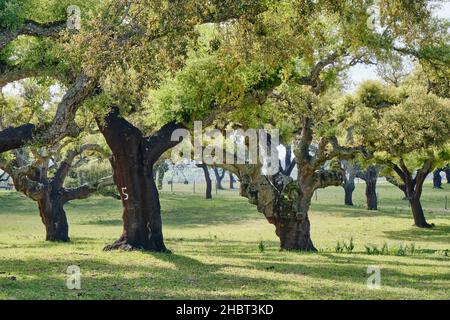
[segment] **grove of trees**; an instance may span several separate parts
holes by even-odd
[[[122,202],[123,233],[105,250],[142,250],[168,252],[164,242],[157,176],[163,175],[162,159],[183,140],[172,141],[172,134],[179,129],[193,130],[193,121],[202,121],[204,128],[228,129],[279,129],[287,157],[276,175],[264,175],[261,164],[216,162],[212,164],[219,188],[227,170],[240,180],[240,191],[275,228],[282,249],[316,251],[310,232],[309,208],[316,189],[343,185],[347,191],[346,204],[350,205],[355,176],[366,181],[367,209],[377,210],[376,180],[379,175],[401,188],[410,204],[415,226],[423,228],[430,227],[421,204],[422,189],[427,176],[450,163],[450,98],[449,94],[450,62],[449,23],[432,16],[432,1],[380,1],[376,26],[369,24],[371,1],[293,0],[186,0],[182,1],[124,0],[103,1],[27,0],[14,2],[0,0],[0,87],[19,83],[20,98],[0,96],[0,167],[13,179],[17,190],[36,201],[50,241],[69,241],[68,225],[63,206],[68,201],[84,198],[113,182]],[[91,180],[82,185],[69,188],[66,178],[81,164],[97,160],[110,163],[112,176]],[[363,82],[353,94],[346,91],[350,70],[357,65],[376,65],[383,69],[383,80]],[[79,6],[81,14],[79,27],[66,23],[76,12],[66,12],[69,5]],[[210,174],[204,163],[198,163],[208,180]],[[402,70],[407,60],[411,66],[409,71]]]

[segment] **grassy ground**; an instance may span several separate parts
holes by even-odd
[[[69,245],[43,242],[44,228],[39,219],[35,204],[17,193],[0,192],[0,299],[191,299],[243,298],[260,299],[450,299],[450,259],[446,253],[450,246],[450,210],[444,210],[445,195],[450,199],[450,186],[446,185],[444,190],[433,190],[427,184],[423,198],[428,220],[436,224],[433,230],[422,230],[412,227],[412,217],[400,192],[388,185],[379,185],[380,211],[370,212],[365,210],[363,184],[359,184],[355,193],[355,208],[343,206],[343,188],[333,188],[319,191],[312,207],[311,218],[313,241],[320,252],[315,254],[288,252],[279,252],[273,226],[269,225],[254,207],[238,196],[236,191],[221,191],[212,202],[201,197],[201,187],[197,185],[197,194],[192,194],[192,186],[175,186],[176,194],[162,192],[163,219],[166,244],[174,253],[170,255],[138,252],[102,252],[103,246],[115,240],[121,233],[120,205],[118,201],[99,197],[72,203],[67,206],[72,241]],[[414,243],[416,250],[403,255],[366,255],[365,245],[374,244],[380,249],[385,241],[392,248]],[[69,265],[80,265],[82,272],[82,291],[72,291],[65,287],[65,272]],[[368,265],[381,266],[381,290],[369,290],[366,285]],[[336,241],[349,241],[351,237],[356,247],[352,253],[335,253]],[[260,242],[265,250],[260,252]]]

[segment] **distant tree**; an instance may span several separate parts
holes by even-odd
[[[442,179],[441,175],[442,169],[436,169],[433,173],[433,188],[438,189],[442,189]]]
[[[402,87],[386,87],[373,82],[363,83],[358,92],[357,107],[354,113],[354,135],[358,137],[357,141],[361,143],[373,154],[376,161],[392,171],[402,181],[396,185],[405,187],[406,197],[410,204],[416,226],[423,228],[432,227],[426,220],[420,199],[426,177],[449,158],[448,139],[450,132],[450,100],[441,98],[427,91],[427,85],[416,81],[412,83],[405,81]]]
[[[232,172],[229,172],[229,185],[230,189],[234,189],[234,184],[236,181]]]
[[[223,180],[225,176],[226,170],[217,168],[218,167],[213,167],[213,169],[215,177],[215,181],[217,190],[224,190],[224,188],[222,184],[222,180]]]
[[[356,165],[355,164],[348,161],[341,161],[341,165],[345,173],[344,175],[344,179],[343,186],[345,194],[345,202],[344,200],[345,205],[352,206],[354,205],[352,196],[355,189],[355,179],[357,175],[357,171],[358,169]]]
[[[212,199],[212,183],[208,167],[205,163],[201,163],[203,164],[197,164],[196,166],[202,169],[204,174],[206,186],[206,199]]]

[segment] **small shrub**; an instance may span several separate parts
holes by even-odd
[[[398,256],[404,256],[406,255],[407,247],[408,246],[404,247],[402,247],[404,246],[400,244],[398,248],[396,248],[395,252],[394,250],[394,254]]]
[[[354,249],[353,238],[350,238],[350,241],[348,245],[344,242],[344,246],[345,250],[349,253],[353,253],[352,252]]]
[[[412,255],[414,255],[416,250],[415,243],[413,243],[409,245],[409,253]]]
[[[384,255],[388,255],[389,253],[389,248],[386,242],[384,242],[384,243],[381,250],[381,254]]]
[[[261,239],[258,244],[258,248],[260,253],[263,253],[265,250],[265,245],[263,241]]]
[[[340,241],[337,241],[336,247],[335,248],[335,252],[338,253],[342,253],[344,249],[345,248],[341,245]]]
[[[376,245],[365,245],[366,251],[367,254],[372,255],[377,255],[381,254],[381,252]]]

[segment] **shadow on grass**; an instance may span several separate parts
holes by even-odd
[[[384,231],[384,233],[388,238],[396,240],[418,241],[429,242],[437,242],[448,243],[450,247],[450,225],[436,225],[435,227],[427,229],[413,227],[408,230],[390,231]]]
[[[416,275],[396,270],[399,264],[355,256],[344,257],[328,254],[315,254],[321,258],[311,262],[307,253],[303,254],[306,260],[284,261],[279,259],[277,255],[249,258],[243,266],[240,256],[226,255],[228,263],[205,263],[190,256],[174,254],[140,253],[148,259],[148,266],[119,263],[112,263],[109,258],[97,259],[70,256],[54,261],[40,259],[12,260],[2,260],[0,267],[0,287],[7,298],[38,299],[187,299],[193,298],[202,299],[234,298],[239,297],[259,299],[274,298],[281,293],[294,297],[307,294],[320,298],[336,298],[336,291],[351,285],[358,285],[349,292],[341,291],[343,295],[353,294],[353,298],[371,297],[372,293],[365,288],[367,277],[367,265],[380,264],[387,265],[382,270],[383,287],[428,290],[435,293],[446,290],[445,285],[450,279],[450,274],[441,274],[437,276],[433,271],[435,264],[424,265],[411,262],[406,265],[412,268],[422,268],[422,274]],[[64,281],[67,267],[74,264],[80,265],[82,272],[82,291],[78,292],[67,290]],[[402,293],[391,291],[389,297],[402,299]],[[289,253],[284,259],[294,259],[299,254]],[[112,252],[112,256],[130,254],[122,252]],[[143,259],[138,252],[129,257]],[[306,280],[308,292],[302,289]],[[158,265],[154,259],[162,261],[162,265]],[[220,256],[220,251],[211,253]]]

